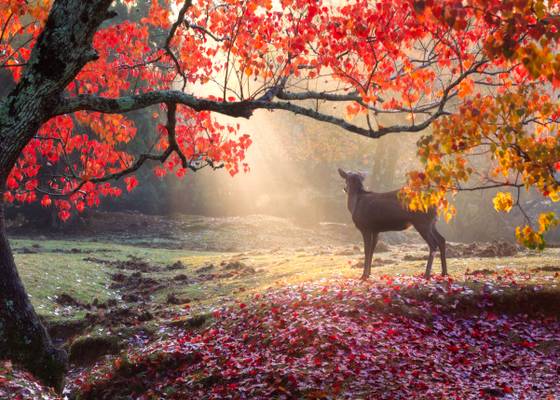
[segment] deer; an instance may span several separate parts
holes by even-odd
[[[345,186],[344,190],[347,194],[347,206],[356,227],[363,235],[365,257],[363,273],[361,279],[366,280],[371,274],[372,257],[378,240],[379,233],[390,231],[404,231],[412,225],[429,246],[429,254],[424,277],[429,280],[435,252],[439,249],[441,261],[442,275],[447,275],[447,268],[445,251],[446,247],[446,239],[436,230],[437,213],[435,208],[431,208],[426,212],[409,210],[398,197],[399,190],[378,193],[365,190],[363,182],[365,177],[362,173],[346,172],[339,168],[338,172],[345,181]]]

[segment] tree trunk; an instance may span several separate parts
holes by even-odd
[[[12,252],[6,235],[3,203],[0,199],[0,275],[3,279],[0,279],[0,358],[9,359],[24,366],[48,385],[61,390],[66,366],[67,356],[65,351],[54,348],[47,332],[41,323],[32,306],[16,268]]]
[[[115,15],[107,11],[113,0],[55,0],[44,28],[39,36],[20,80],[10,93],[0,101],[0,359],[9,359],[19,363],[49,385],[61,389],[67,358],[65,352],[54,348],[49,336],[33,309],[17,271],[6,235],[3,204],[3,195],[7,178],[25,147],[34,136],[43,123],[50,119],[66,86],[73,80],[85,64],[97,58],[97,54],[92,45],[93,36],[103,21]]]

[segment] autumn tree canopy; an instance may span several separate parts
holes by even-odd
[[[560,184],[558,172],[560,168],[560,102],[560,55],[558,51],[560,14],[560,1],[485,2],[473,0],[466,6],[440,9],[431,2],[416,2],[415,6],[422,18],[436,20],[460,30],[470,24],[470,12],[488,23],[489,35],[482,40],[485,57],[493,64],[502,66],[503,71],[496,71],[495,79],[475,80],[468,93],[457,93],[463,99],[450,114],[444,116],[433,124],[433,130],[419,141],[418,155],[424,166],[423,171],[414,171],[409,174],[409,185],[403,190],[413,206],[420,209],[436,204],[445,210],[448,219],[456,212],[446,196],[450,192],[500,188],[493,201],[496,211],[508,212],[517,205],[525,217],[525,226],[516,228],[516,236],[519,242],[531,248],[544,248],[544,233],[560,222],[553,211],[541,213],[537,221],[532,221],[520,205],[521,189],[533,189],[553,202],[560,201]],[[482,157],[486,161],[484,169],[474,161]]]
[[[329,123],[370,138],[433,129],[420,141],[419,153],[426,170],[412,173],[405,194],[417,209],[437,204],[447,215],[452,215],[447,193],[464,188],[470,177],[489,172],[483,179],[482,186],[533,187],[555,201],[560,189],[555,173],[560,152],[557,141],[559,65],[558,44],[558,1],[530,0],[501,1],[461,0],[355,0],[339,2],[303,0],[143,1],[7,0],[0,5],[0,69],[10,72],[15,84],[0,101],[0,182],[4,202],[29,203],[39,201],[44,207],[56,207],[61,220],[96,205],[106,196],[116,196],[138,185],[134,174],[142,165],[153,162],[156,175],[171,173],[181,175],[204,168],[225,168],[233,175],[245,167],[243,160],[255,132],[241,132],[236,122],[218,120],[215,115],[248,118],[257,110],[286,111],[324,122],[327,136]],[[3,281],[0,290],[16,307],[27,310],[17,322],[12,308],[0,311],[0,320],[8,324],[0,346],[2,353],[32,352],[34,361],[49,347],[48,335],[41,331],[17,275],[7,240],[0,242]],[[131,150],[137,131],[127,112],[148,108],[160,127],[143,141],[150,144],[141,153]],[[522,229],[517,236],[528,244],[541,242],[543,231],[555,221],[554,215],[542,218],[540,230]],[[468,163],[468,154],[486,151],[497,166],[489,171],[475,171]],[[496,198],[497,209],[507,210],[514,202],[508,194]],[[15,345],[24,330],[27,346]],[[112,8],[117,2],[121,9],[120,20]]]
[[[486,2],[473,1],[468,7],[457,1],[343,2],[340,6],[329,2],[246,0],[220,3],[171,1],[150,2],[149,13],[136,22],[105,23],[93,37],[94,58],[69,83],[51,117],[29,141],[7,181],[6,202],[40,202],[45,206],[56,206],[63,221],[73,212],[98,204],[102,196],[118,196],[123,189],[111,181],[124,175],[126,191],[138,184],[132,173],[148,159],[162,162],[154,170],[159,176],[171,172],[181,175],[205,167],[225,167],[232,175],[240,170],[251,132],[239,132],[237,125],[221,125],[210,112],[247,117],[256,109],[286,110],[340,126],[354,133],[376,138],[389,133],[419,132],[444,116],[420,150],[438,170],[417,175],[441,189],[450,189],[441,180],[465,177],[446,163],[458,168],[466,149],[473,147],[474,134],[459,131],[469,117],[489,122],[487,113],[498,113],[498,100],[522,122],[531,118],[531,108],[547,112],[539,131],[554,129],[547,121],[558,116],[551,95],[541,89],[558,86],[558,56],[554,56],[558,23],[555,5],[540,1],[494,2],[490,8]],[[51,2],[10,1],[2,6],[2,65],[19,81],[51,8]],[[153,117],[168,113],[168,125],[161,124],[144,155],[133,154],[126,148],[137,132],[126,111],[160,104]],[[458,148],[460,157],[443,162],[434,147]],[[383,114],[399,114],[406,123],[383,126]],[[331,113],[325,102],[344,102],[345,115]],[[444,205],[443,190],[438,196],[431,185],[429,197]],[[60,165],[55,171],[44,178],[45,165]],[[459,144],[443,143],[467,135],[469,139]],[[544,194],[557,192],[541,181]],[[131,12],[138,6],[135,1],[124,2]],[[500,134],[493,124],[488,124],[491,134]],[[496,141],[513,141],[512,135]],[[445,126],[455,129],[451,136]],[[501,163],[507,170],[514,165]],[[50,68],[57,68],[53,58]]]

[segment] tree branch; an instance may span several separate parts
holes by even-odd
[[[73,113],[79,111],[92,111],[106,113],[123,113],[144,108],[153,105],[162,103],[171,104],[182,104],[196,111],[210,111],[233,117],[250,118],[256,109],[283,110],[291,112],[335,125],[354,133],[371,138],[378,138],[390,133],[405,132],[418,132],[426,128],[436,119],[446,114],[442,105],[428,118],[420,124],[406,125],[395,125],[372,130],[350,123],[343,119],[288,102],[269,101],[270,93],[266,93],[259,99],[236,102],[224,102],[198,98],[192,95],[173,90],[162,90],[136,95],[113,98],[89,95],[82,95],[61,100],[53,115],[59,115]]]
[[[211,111],[234,117],[249,118],[257,106],[258,101],[224,102],[198,98],[189,94],[175,90],[162,90],[117,98],[113,98],[91,95],[81,95],[74,97],[67,97],[60,100],[58,107],[55,108],[53,115],[69,114],[79,111],[94,111],[104,113],[123,113],[145,108],[157,104],[165,103],[168,104],[172,103],[185,105],[196,111]]]
[[[285,110],[297,114],[306,116],[316,120],[338,126],[350,132],[371,138],[379,138],[391,133],[408,132],[418,132],[427,128],[433,121],[442,116],[448,114],[441,107],[428,118],[419,124],[407,125],[394,125],[380,128],[376,130],[361,127],[357,125],[348,122],[341,118],[326,114],[288,102],[271,102],[262,104],[258,108],[273,110]]]
[[[390,133],[407,132],[419,132],[429,127],[431,123],[441,116],[448,114],[445,110],[445,106],[448,100],[453,97],[452,91],[464,79],[469,75],[475,73],[486,61],[482,60],[464,72],[446,87],[439,102],[429,106],[436,108],[432,114],[421,123],[408,125],[394,125],[373,130],[350,123],[341,118],[319,112],[319,111],[288,102],[272,101],[274,97],[281,98],[289,98],[293,96],[298,100],[317,97],[329,97],[334,101],[356,101],[353,92],[347,95],[314,93],[290,94],[282,93],[283,84],[271,87],[264,95],[257,99],[234,102],[225,102],[199,98],[181,91],[173,90],[162,90],[117,98],[110,98],[92,95],[84,95],[62,98],[52,115],[68,114],[79,111],[93,111],[105,113],[123,113],[148,107],[152,105],[164,103],[168,104],[182,104],[196,111],[210,111],[233,117],[250,118],[256,109],[284,110],[338,126],[350,132],[371,138],[379,138]]]

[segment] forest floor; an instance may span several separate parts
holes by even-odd
[[[554,247],[541,252],[524,251],[508,243],[449,244],[450,279],[435,278],[428,282],[422,279],[428,247],[412,232],[385,235],[375,254],[371,281],[359,282],[363,255],[359,237],[352,227],[337,223],[303,228],[283,219],[270,217],[220,218],[191,217],[164,218],[107,213],[105,221],[78,236],[74,232],[45,236],[39,232],[16,231],[12,244],[19,270],[33,302],[55,340],[69,350],[72,364],[65,395],[92,399],[139,398],[142,393],[152,393],[153,398],[221,398],[227,395],[236,398],[495,398],[560,399],[558,381],[560,346],[560,249]],[[0,399],[4,382],[11,382],[13,393],[33,393],[33,387],[19,384],[12,366],[0,366]],[[381,341],[388,351],[373,360],[364,354],[380,352],[370,344]],[[296,351],[288,361],[278,355]],[[333,370],[335,364],[344,364],[345,371]],[[413,333],[425,330],[422,342]],[[184,375],[167,373],[180,367]],[[420,343],[439,343],[427,349]],[[439,274],[439,264],[436,260],[433,273]],[[321,338],[306,343],[306,336]],[[238,352],[252,354],[249,361]],[[439,372],[426,377],[431,368]],[[286,342],[290,348],[279,351]]]

